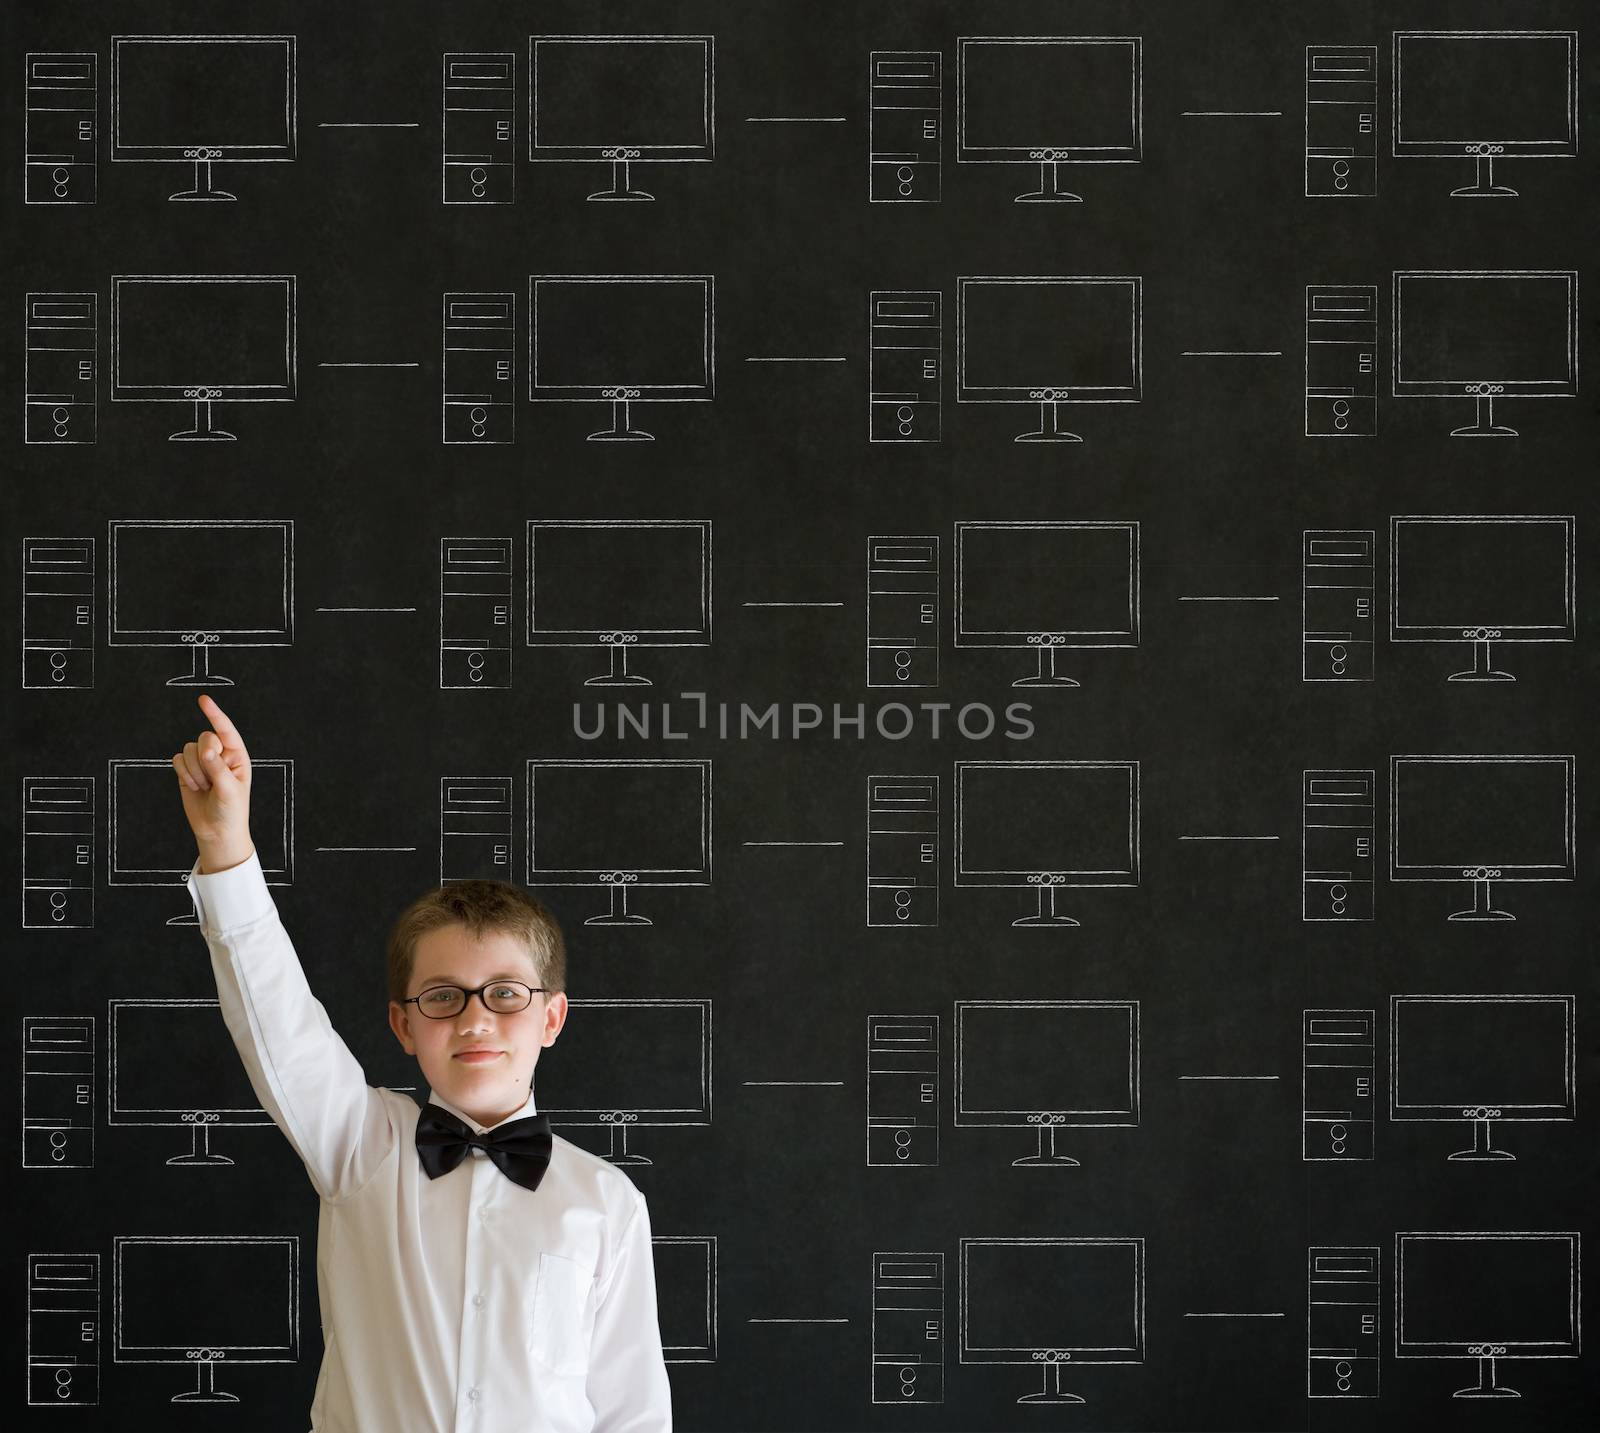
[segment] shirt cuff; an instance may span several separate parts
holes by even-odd
[[[277,910],[266,883],[257,851],[252,849],[251,855],[244,861],[223,871],[207,874],[199,873],[200,860],[197,856],[186,882],[202,929],[219,934],[253,922]]]

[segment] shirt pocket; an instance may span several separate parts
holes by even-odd
[[[586,1308],[592,1280],[591,1272],[578,1261],[546,1251],[540,1255],[528,1332],[528,1350],[537,1363],[557,1376],[581,1375],[587,1372],[589,1343],[585,1325]]]

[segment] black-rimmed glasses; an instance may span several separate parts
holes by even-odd
[[[546,993],[546,988],[529,986],[520,981],[502,980],[491,982],[472,990],[448,984],[431,987],[401,1003],[416,1003],[420,1013],[430,1018],[443,1019],[451,1018],[462,1013],[471,995],[478,995],[488,1011],[499,1014],[516,1013],[528,1007],[534,993]]]

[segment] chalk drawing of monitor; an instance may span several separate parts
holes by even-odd
[[[612,168],[612,187],[589,194],[590,201],[652,201],[656,196],[632,185],[629,167],[636,162],[666,163],[709,162],[714,158],[714,37],[709,35],[538,35],[530,37],[530,86],[529,159],[534,162],[607,161]]]
[[[214,1373],[218,1366],[297,1363],[299,1356],[299,1242],[296,1236],[238,1235],[115,1236],[112,1341],[114,1361],[121,1363],[172,1364],[192,1369],[195,1387],[172,1396],[172,1403],[238,1403],[238,1395],[215,1388]]]
[[[221,648],[281,647],[293,644],[294,600],[293,521],[286,520],[224,519],[113,519],[108,522],[107,563],[107,644],[114,647],[167,647],[190,653],[192,669],[167,679],[166,685],[181,687],[233,686],[233,679],[211,669],[210,653]]]
[[[628,909],[628,890],[648,886],[710,886],[712,876],[711,761],[706,759],[537,758],[527,762],[528,884],[536,886],[595,886],[610,891],[610,910],[586,918],[585,925],[651,925],[651,918]]]
[[[112,161],[193,164],[193,187],[168,196],[177,201],[233,201],[237,196],[213,185],[212,163],[290,162],[296,158],[296,37],[291,35],[115,35],[112,40]]]
[[[597,647],[610,652],[610,671],[586,678],[584,686],[653,685],[650,677],[627,669],[628,651],[640,647],[697,647],[710,646],[712,526],[710,520],[551,520],[528,521],[527,596],[527,644],[540,647]]]
[[[602,401],[611,403],[612,426],[587,435],[590,441],[653,441],[654,434],[630,426],[631,403],[705,401],[713,399],[715,359],[714,275],[549,275],[530,277],[530,401]]]
[[[563,1058],[535,1072],[536,1108],[550,1116],[553,1127],[595,1127],[610,1131],[611,1148],[604,1156],[615,1165],[646,1166],[654,1161],[628,1147],[628,1130],[641,1127],[709,1126],[711,1122],[712,1035],[709,999],[572,999],[562,1045]]]
[[[1448,1155],[1451,1161],[1510,1161],[1516,1156],[1493,1145],[1491,1123],[1509,1121],[1573,1121],[1576,1117],[1575,1048],[1575,997],[1568,995],[1446,995],[1396,995],[1391,997],[1391,1118],[1395,1120],[1468,1121],[1474,1128],[1474,1146]]]
[[[1067,648],[1137,647],[1139,643],[1139,525],[1128,521],[1029,521],[957,522],[954,526],[954,643],[955,647],[1014,648],[1037,653],[1037,671],[1014,679],[1012,686],[1079,686],[1079,681],[1056,670],[1056,651]]]
[[[1055,909],[1057,889],[1084,886],[1137,886],[1139,882],[1139,762],[1123,760],[975,760],[954,762],[954,883],[958,886],[1013,887],[1036,892],[1037,909],[1011,922],[1024,927],[1071,927],[1081,922]]]
[[[1474,666],[1448,676],[1449,682],[1514,681],[1515,676],[1492,665],[1491,642],[1573,642],[1576,637],[1575,574],[1575,520],[1572,516],[1538,515],[1408,515],[1391,517],[1390,552],[1390,637],[1394,641],[1472,643]]]
[[[1139,1122],[1140,1078],[1139,1002],[1133,1001],[1069,1000],[959,1001],[955,1003],[954,1042],[955,1125],[1012,1128],[1036,1131],[1037,1150],[1012,1161],[1013,1166],[1076,1166],[1081,1162],[1056,1148],[1057,1129],[1082,1127],[1136,1127]]]
[[[218,1000],[115,999],[108,1002],[107,1125],[152,1126],[190,1131],[191,1149],[166,1159],[168,1165],[231,1165],[236,1161],[210,1148],[210,1130],[273,1124],[271,1117],[260,1105],[222,1016]]]
[[[714,1363],[717,1358],[717,1241],[715,1236],[653,1236],[652,1241],[659,1327],[664,1360],[668,1363]]]
[[[1577,394],[1577,271],[1414,271],[1392,272],[1392,383],[1394,396],[1465,397],[1475,400],[1476,421],[1452,430],[1452,437],[1516,437],[1518,431],[1494,420],[1494,402],[1497,397],[1558,398]]]
[[[183,912],[168,919],[166,925],[197,925],[197,918],[185,887],[196,858],[195,841],[182,822],[173,830],[172,805],[177,780],[170,759],[114,758],[107,762],[107,884],[111,886],[166,886],[183,892]],[[251,757],[251,837],[268,885],[291,885],[293,877],[293,760]]]
[[[1143,1364],[1145,1357],[1145,1239],[1137,1237],[961,1238],[960,1243],[960,1362],[1039,1367],[1043,1387],[1018,1398],[1017,1403],[1083,1404],[1085,1398],[1064,1388],[1063,1371],[1068,1365]]]
[[[1497,1381],[1497,1360],[1575,1358],[1580,1355],[1581,1235],[1575,1232],[1431,1231],[1395,1234],[1395,1353],[1397,1358],[1470,1358],[1478,1360],[1478,1384],[1455,1390],[1455,1398],[1518,1398],[1521,1393]]]
[[[974,276],[958,278],[957,329],[957,402],[1038,404],[1040,427],[1014,436],[1017,442],[1082,442],[1082,436],[1059,427],[1059,405],[1067,403],[1122,403],[1142,400],[1142,279],[1137,276]]]
[[[1577,32],[1521,30],[1411,31],[1393,32],[1392,87],[1392,146],[1396,158],[1463,157],[1476,161],[1475,182],[1450,191],[1454,197],[1512,197],[1517,191],[1494,181],[1495,158],[1571,158],[1577,155]]]
[[[169,435],[169,441],[236,441],[236,435],[213,425],[213,402],[291,402],[296,396],[296,277],[292,275],[120,275],[112,279],[112,401],[190,402],[193,408],[193,426]]]
[[[1039,188],[1016,196],[1016,202],[1081,202],[1082,196],[1060,188],[1059,165],[1067,163],[1134,163],[1142,159],[1142,38],[1137,36],[964,36],[957,41],[957,163],[1036,163],[1039,167]]]
[[[1449,920],[1513,920],[1515,915],[1493,907],[1491,887],[1494,882],[1575,881],[1575,758],[1568,755],[1395,755],[1391,757],[1390,872],[1392,881],[1470,881],[1474,891],[1474,907],[1452,913]]]

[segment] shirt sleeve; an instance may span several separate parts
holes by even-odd
[[[585,1394],[596,1413],[592,1433],[671,1433],[671,1394],[659,1330],[650,1224],[644,1197],[638,1195],[598,1291]]]
[[[323,1006],[312,994],[291,941],[280,920],[255,851],[246,861],[217,873],[201,874],[198,858],[186,882],[210,953],[222,1015],[259,1100],[304,1162],[314,1187],[325,1200],[336,1201],[358,1190],[387,1154],[394,1134],[379,1092],[368,1086],[362,1068],[331,1024]]]

